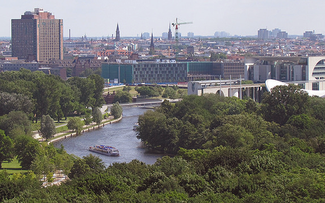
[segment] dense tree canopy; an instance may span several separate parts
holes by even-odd
[[[127,91],[117,91],[117,92],[114,97],[114,104],[115,102],[124,103],[128,103],[132,102],[132,98],[131,94]]]
[[[0,130],[0,170],[2,167],[2,162],[5,161],[11,161],[13,157],[14,153],[13,152],[13,143],[9,136],[6,136],[3,130]]]
[[[63,81],[60,77],[53,75],[47,75],[40,71],[32,72],[22,68],[20,71],[8,71],[0,74],[0,102],[2,109],[0,107],[0,115],[6,114],[10,111],[22,111],[28,115],[32,112],[36,121],[44,115],[49,115],[53,118],[59,120],[71,113],[75,111],[80,113],[85,112],[85,109],[89,107],[101,107],[104,102],[104,100],[102,96],[104,84],[104,80],[98,75],[91,75],[86,78],[81,78],[75,77],[71,78],[67,81]]]
[[[264,116],[267,121],[273,121],[280,124],[284,124],[288,121],[290,117],[294,115],[298,115],[306,112],[306,108],[308,107],[309,98],[308,93],[300,89],[300,87],[292,84],[288,86],[278,86],[273,88],[271,92],[266,92],[263,99],[262,104],[263,104],[261,109]]]
[[[271,106],[265,98],[262,104],[255,103],[251,100],[240,100],[236,98],[225,98],[218,95],[189,96],[184,97],[183,101],[173,104],[166,100],[156,109],[147,111],[144,115],[139,117],[139,127],[138,136],[148,148],[155,151],[173,154],[172,157],[165,156],[157,160],[155,164],[149,165],[137,160],[133,160],[129,163],[114,163],[106,167],[98,156],[91,155],[79,158],[67,155],[63,148],[55,149],[51,146],[30,145],[27,137],[17,138],[19,145],[15,144],[15,148],[27,151],[36,146],[40,148],[34,157],[26,157],[26,160],[33,158],[31,167],[36,175],[45,175],[50,178],[49,170],[62,169],[69,175],[70,180],[59,186],[42,187],[37,183],[40,178],[34,178],[33,174],[28,174],[11,178],[4,172],[0,172],[0,199],[9,202],[150,202],[325,202],[325,196],[325,134],[324,115],[321,111],[325,104],[320,98],[311,98],[301,93],[297,87],[290,87],[288,91],[289,96],[282,95],[279,100],[275,99]],[[277,109],[285,113],[286,119],[280,120],[277,116]],[[269,111],[273,116],[265,114]],[[303,108],[296,106],[304,104]]]

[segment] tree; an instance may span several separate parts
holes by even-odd
[[[73,112],[74,108],[76,105],[76,100],[75,95],[72,90],[70,86],[67,84],[63,84],[62,82],[61,87],[61,91],[60,104],[62,113],[66,120],[67,120],[67,115],[71,112]]]
[[[166,87],[162,96],[162,97],[167,98],[175,99],[177,94],[176,90],[174,88],[170,87]]]
[[[49,173],[54,171],[54,164],[52,163],[51,162],[47,156],[43,155],[37,155],[33,161],[31,165],[31,169],[35,174],[40,175],[42,174],[44,178],[44,182],[45,180],[45,178]],[[52,177],[48,177],[48,179],[50,178]]]
[[[46,139],[47,140],[53,136],[56,132],[56,127],[53,119],[48,115],[43,115],[41,121],[41,126],[40,131],[42,135],[42,137]]]
[[[122,114],[123,110],[121,106],[120,107],[119,102],[116,102],[116,104],[115,102],[111,108],[111,115],[115,116],[114,117],[114,119],[120,118]]]
[[[105,103],[104,99],[102,95],[103,95],[104,85],[104,80],[101,76],[96,74],[93,74],[89,76],[88,75],[87,80],[93,81],[94,87],[94,93],[93,97],[95,101],[94,100],[94,105],[91,107],[100,107]]]
[[[22,94],[10,93],[4,92],[0,92],[0,114],[1,116],[9,113],[12,111],[22,111],[26,113],[27,115],[31,113],[34,107],[34,106],[31,100],[26,96]]]
[[[124,103],[128,103],[132,102],[132,98],[131,94],[127,91],[117,91],[117,92],[114,97],[114,102]]]
[[[59,77],[52,75],[45,75],[45,76],[38,78],[34,80],[36,87],[34,90],[33,98],[35,99],[36,103],[35,107],[34,114],[36,114],[36,123],[37,121],[37,117],[42,117],[42,115],[47,115],[48,113],[51,117],[55,118],[58,117],[57,113],[60,108],[60,102],[59,102],[61,95],[59,83],[61,79]]]
[[[72,89],[75,93],[76,94],[76,98],[78,98],[78,103],[81,105],[85,108],[91,107],[95,106],[96,100],[94,97],[95,91],[95,82],[94,80],[76,77],[73,77],[66,81],[70,84]]]
[[[31,125],[30,121],[25,113],[21,111],[13,111],[8,114],[0,117],[0,129],[4,130],[6,135],[7,135],[13,139],[18,136],[21,135],[30,135],[31,133]]]
[[[129,86],[124,86],[123,89],[123,91],[130,92],[131,91],[131,87]]]
[[[67,125],[68,129],[75,130],[77,135],[79,135],[81,133],[83,125],[83,122],[79,119],[81,118],[75,117],[71,118],[69,119],[71,120],[69,120]]]
[[[2,130],[0,130],[0,170],[2,167],[2,162],[5,161],[11,161],[13,157],[13,143],[11,139],[7,136],[6,136],[4,131]]]
[[[95,107],[92,112],[92,120],[98,125],[100,125],[101,122],[103,117],[102,114],[101,110],[97,107]]]
[[[19,162],[23,169],[29,169],[32,163],[36,157],[41,151],[41,148],[39,142],[31,137],[23,135],[24,136],[19,136],[15,141],[15,146],[14,144],[15,152],[15,153]]]
[[[90,110],[89,109],[85,111],[84,120],[85,125],[89,125],[92,121]]]
[[[266,92],[262,102],[261,110],[264,116],[265,120],[269,121],[273,121],[282,125],[286,123],[291,116],[305,113],[309,103],[309,98],[308,93],[300,89],[300,87],[296,85],[291,84],[287,86],[277,86],[273,88],[271,92]]]

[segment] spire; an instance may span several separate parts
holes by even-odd
[[[116,35],[115,41],[120,41],[120,35],[119,26],[117,22]]]
[[[151,35],[150,51],[149,52],[150,55],[153,55],[155,51],[154,52],[154,47],[153,36],[153,32]]]
[[[172,37],[171,26],[169,22],[169,27],[168,36],[168,40],[172,40]]]

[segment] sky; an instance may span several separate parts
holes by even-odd
[[[41,8],[54,14],[56,19],[63,19],[64,31],[64,37],[69,37],[69,28],[71,31],[71,37],[80,37],[85,35],[88,37],[110,37],[115,34],[117,22],[119,25],[121,37],[133,37],[140,36],[143,32],[153,33],[154,36],[161,36],[163,32],[168,32],[169,24],[174,22],[177,17],[179,22],[192,22],[192,24],[184,24],[179,26],[179,32],[186,37],[188,32],[193,32],[195,36],[213,36],[215,32],[225,31],[231,34],[229,35],[249,36],[257,35],[258,29],[266,29],[271,30],[278,28],[286,32],[290,35],[301,35],[306,31],[310,31],[315,30],[315,34],[325,34],[325,28],[324,24],[325,14],[324,10],[325,0],[158,0],[48,0],[10,0],[0,6],[0,37],[11,37],[11,19],[20,19],[25,11],[32,11],[36,8]],[[173,35],[175,30],[172,26]]]

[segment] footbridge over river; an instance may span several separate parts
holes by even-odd
[[[261,98],[263,93],[266,91],[265,84],[266,83],[254,84],[241,84],[241,80],[209,80],[207,81],[192,81],[188,82],[188,95],[200,95],[212,93],[213,94],[218,94],[225,97],[233,97],[233,96],[237,97],[241,99],[245,97],[252,98],[254,101],[261,102]]]

